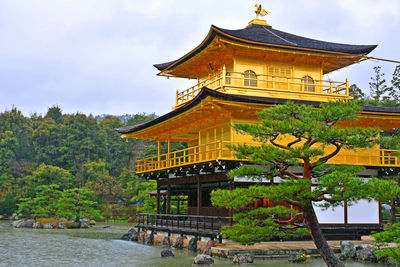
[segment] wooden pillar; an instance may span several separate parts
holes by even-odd
[[[171,212],[171,208],[170,210],[171,206],[170,204],[171,196],[171,187],[168,179],[167,194],[167,214],[170,214]]]
[[[157,140],[158,146],[158,153],[157,151],[158,159],[158,167],[160,170],[161,166],[161,143],[162,143],[160,139]]]
[[[228,215],[230,217],[229,220],[229,224],[232,225],[233,223],[233,218],[232,220],[233,214],[233,209],[231,208],[229,208]],[[233,180],[231,179],[229,182],[229,190],[233,190],[234,188]]]
[[[347,201],[345,201],[344,204],[344,224],[347,225],[348,223],[348,208]]]
[[[177,199],[177,213],[179,216],[180,212],[180,197],[178,194]]]
[[[157,181],[157,214],[160,214],[160,188],[158,184],[158,179]]]
[[[168,157],[167,155],[168,161],[168,165],[166,166],[170,167],[172,165],[171,162],[172,164],[171,159],[171,137],[169,137],[168,140]]]
[[[201,195],[201,189],[200,176],[197,176],[197,215],[200,215],[201,207],[202,198]]]

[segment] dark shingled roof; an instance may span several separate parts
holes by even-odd
[[[161,71],[171,66],[178,61],[184,61],[192,57],[201,51],[217,36],[223,37],[237,42],[267,47],[280,47],[285,49],[302,51],[306,50],[319,50],[314,52],[324,53],[325,52],[341,53],[355,55],[367,54],[377,47],[377,45],[359,45],[343,44],[323,41],[307,38],[277,30],[269,26],[255,24],[251,24],[244,29],[234,30],[229,30],[220,28],[212,25],[208,35],[201,45],[188,54],[177,60],[155,65],[154,66]]]
[[[284,104],[289,100],[283,99],[271,98],[251,96],[235,95],[227,94],[210,89],[204,86],[196,97],[182,106],[170,112],[151,121],[134,126],[130,126],[114,129],[118,132],[122,134],[127,134],[139,131],[167,120],[184,112],[192,108],[200,103],[204,99],[209,96],[223,100],[228,100],[228,101],[244,103],[267,104]],[[371,112],[392,113],[393,115],[400,116],[400,108],[392,107],[386,107],[364,106],[362,111]],[[318,107],[320,104],[320,102],[310,101],[290,100],[297,104],[305,104],[312,105]]]

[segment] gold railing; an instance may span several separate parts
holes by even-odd
[[[204,86],[217,91],[230,91],[226,89],[241,90],[248,90],[250,96],[256,91],[259,93],[263,91],[290,92],[299,93],[309,95],[318,95],[342,97],[349,97],[349,89],[348,80],[341,82],[325,80],[312,80],[312,82],[306,79],[271,75],[264,75],[258,74],[252,77],[247,74],[238,72],[226,72],[225,68],[212,77],[180,92],[176,91],[176,105],[177,107],[189,101],[195,97]]]
[[[235,159],[232,151],[228,146],[234,142],[224,141],[217,141],[215,142],[211,142],[203,145],[191,147],[185,149],[148,158],[137,160],[137,173],[141,173],[146,172],[165,169],[192,164],[220,159],[229,160]]]
[[[238,144],[230,141],[217,141],[202,145],[191,147],[185,149],[148,158],[137,160],[137,173],[141,173],[159,170],[205,162],[217,160],[235,160],[234,153],[230,148],[231,145]],[[338,155],[331,159],[328,163],[333,164],[348,164],[366,166],[373,166],[400,167],[400,163],[398,158],[400,155],[400,150],[384,150],[382,149],[374,155],[369,152],[358,150],[343,150]]]

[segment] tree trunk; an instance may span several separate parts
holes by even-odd
[[[396,202],[394,198],[392,198],[391,201],[391,217],[390,222],[392,223],[396,223]]]
[[[312,205],[308,205],[310,206],[303,207],[303,213],[309,230],[312,238],[321,256],[329,267],[344,267],[344,265],[334,253],[328,244],[320,228],[319,223]]]

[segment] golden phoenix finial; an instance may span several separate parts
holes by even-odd
[[[263,9],[261,4],[255,4],[255,10],[257,20],[260,14],[261,17],[262,16],[268,15],[270,12],[265,9]]]

